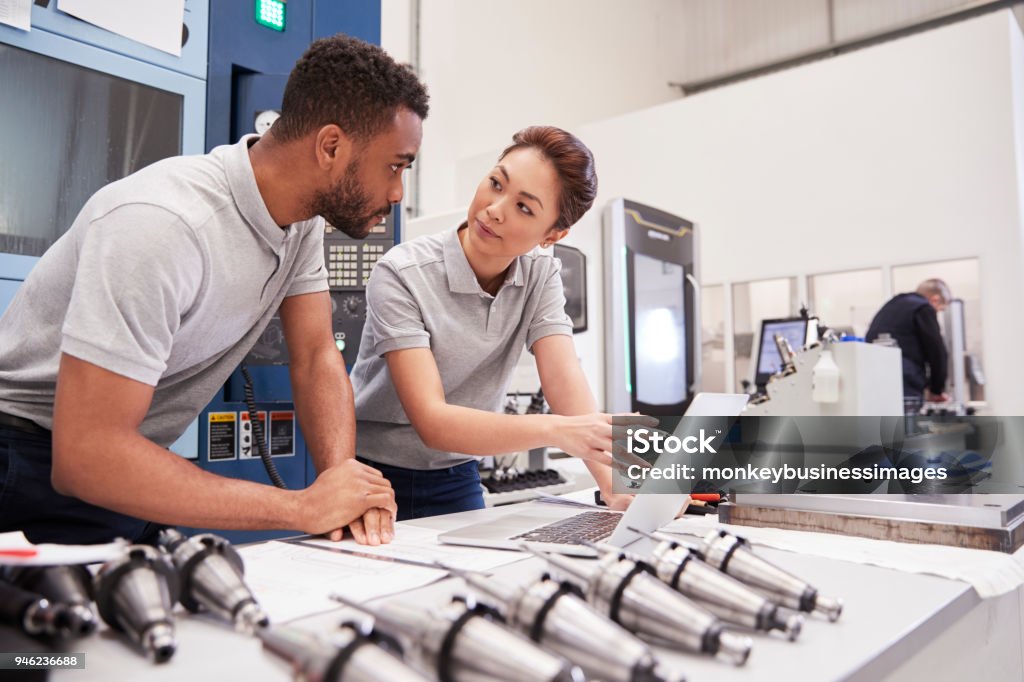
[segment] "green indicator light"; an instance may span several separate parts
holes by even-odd
[[[336,345],[339,351],[342,352],[346,349],[346,344],[345,340],[341,339],[337,339],[336,341]]]
[[[284,31],[286,22],[286,0],[255,0],[255,18],[257,23],[268,28],[278,31]]]

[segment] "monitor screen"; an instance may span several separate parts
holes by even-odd
[[[68,229],[87,199],[104,185],[124,177],[157,160],[181,154],[182,141],[183,96],[16,47],[0,43],[0,119],[5,129],[0,138],[0,252],[38,256]]]
[[[573,325],[573,334],[586,331],[588,326],[586,288],[586,257],[581,250],[560,244],[556,244],[553,249],[553,254],[561,263],[560,275],[563,283],[564,294],[566,299],[565,310]]]
[[[782,360],[774,339],[775,335],[779,334],[788,341],[793,350],[799,352],[811,340],[817,340],[810,338],[812,334],[816,335],[816,318],[806,319],[798,317],[791,318],[763,320],[761,324],[760,343],[756,368],[755,382],[756,386],[764,386],[771,375],[779,371],[782,367]]]
[[[633,253],[635,332],[636,399],[648,405],[673,405],[684,401],[687,397],[685,312],[684,303],[684,289],[685,271],[681,265]]]

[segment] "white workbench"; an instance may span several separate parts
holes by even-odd
[[[1024,680],[1022,591],[982,601],[968,584],[958,581],[761,548],[757,552],[817,586],[821,593],[844,598],[843,616],[835,624],[818,617],[809,617],[796,643],[775,635],[752,634],[755,644],[747,664],[739,668],[708,657],[661,651],[666,665],[686,673],[689,682],[773,681],[802,682],[842,680],[924,680],[936,682],[976,679],[991,682]],[[86,670],[53,671],[52,681],[185,680],[192,682],[207,680],[283,681],[290,678],[286,664],[263,652],[259,644],[220,625],[182,612],[177,622],[178,652],[168,664],[154,665],[106,631],[70,647],[86,653]],[[460,579],[449,579],[388,598],[424,605],[444,602],[463,585]],[[518,505],[413,521],[409,524],[444,530],[513,512]],[[525,555],[523,560],[492,570],[495,579],[518,583],[540,574],[545,563]],[[300,619],[291,624],[311,630],[335,627],[342,618],[343,608],[335,612]],[[566,515],[578,511],[567,507]]]

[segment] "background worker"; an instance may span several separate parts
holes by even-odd
[[[902,352],[903,383],[904,399],[908,409],[913,409],[913,404],[920,408],[922,401],[937,402],[947,401],[948,397],[944,391],[947,377],[947,353],[936,314],[944,311],[951,298],[949,287],[943,280],[934,278],[923,281],[914,292],[898,294],[885,304],[876,314],[871,323],[866,336],[867,343],[873,342],[881,333],[888,333],[897,341]]]

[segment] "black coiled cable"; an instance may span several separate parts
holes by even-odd
[[[270,479],[277,488],[288,489],[284,481],[277,470],[276,466],[267,450],[263,430],[263,424],[258,419],[252,379],[246,366],[243,364],[239,366],[245,380],[244,388],[245,400],[250,419],[252,439]]]

